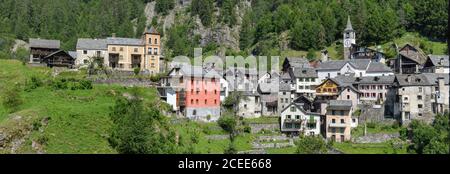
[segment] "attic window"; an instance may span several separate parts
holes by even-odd
[[[421,79],[418,78],[414,81],[418,82],[421,82]]]
[[[306,70],[302,70],[302,73],[305,74],[308,72]]]

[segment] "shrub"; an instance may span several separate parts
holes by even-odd
[[[373,129],[377,127],[377,124],[374,122],[368,122],[366,126],[368,127],[366,128],[372,128]]]
[[[86,80],[80,80],[79,83],[79,89],[86,90],[94,89],[93,88],[92,81]]]
[[[251,133],[251,127],[249,126],[245,126],[244,128],[244,132],[247,133]]]
[[[140,68],[134,68],[134,70],[133,71],[136,76],[139,75],[140,71]]]
[[[25,88],[24,90],[28,92],[30,92],[30,91],[39,87],[43,86],[43,83],[41,79],[37,77],[33,76],[28,82],[27,80],[25,84]]]
[[[18,107],[23,103],[20,95],[19,88],[16,86],[13,87],[9,89],[6,89],[3,95],[2,105],[6,108],[10,110],[10,112],[12,112],[17,111]]]

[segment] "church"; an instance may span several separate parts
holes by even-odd
[[[343,33],[344,56],[344,60],[364,59],[368,59],[377,62],[385,63],[385,55],[383,52],[370,48],[361,46],[356,43],[356,32],[353,28],[351,23],[350,16],[348,18],[346,27]]]

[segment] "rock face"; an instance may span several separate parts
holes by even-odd
[[[191,16],[187,9],[191,5],[191,0],[179,0],[175,5],[174,9],[170,10],[167,15],[163,16],[156,13],[155,8],[155,1],[147,3],[145,10],[145,14],[147,18],[147,25],[150,25],[154,17],[156,17],[158,24],[163,26],[157,26],[162,29],[164,33],[174,25],[179,24],[183,24],[189,21],[194,21],[195,27],[193,33],[200,36],[200,45],[205,46],[209,43],[220,43],[221,49],[217,53],[220,57],[225,55],[226,48],[234,50],[239,50],[239,34],[241,27],[242,19],[246,12],[251,6],[251,2],[244,1],[240,4],[235,6],[236,16],[236,24],[231,27],[226,24],[216,22],[211,26],[205,27],[201,22],[198,16]],[[215,10],[216,12],[215,14],[218,18],[220,15],[220,11],[217,7]],[[163,40],[167,39],[164,36],[162,39]]]

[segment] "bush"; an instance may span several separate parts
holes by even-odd
[[[23,103],[21,98],[19,88],[16,86],[12,87],[14,88],[6,89],[3,95],[2,105],[6,108],[10,110],[10,112],[13,112],[18,110],[19,106]]]
[[[43,86],[43,83],[41,79],[37,77],[33,76],[28,82],[27,80],[25,84],[25,88],[24,90],[28,92],[30,92],[30,91],[39,87]]]
[[[378,123],[373,122],[369,122],[366,124],[367,128],[375,129],[378,125],[376,124]]]
[[[249,126],[245,126],[244,128],[244,132],[247,133],[251,133],[251,127]]]
[[[139,75],[140,71],[140,68],[134,68],[133,71],[136,76]]]

